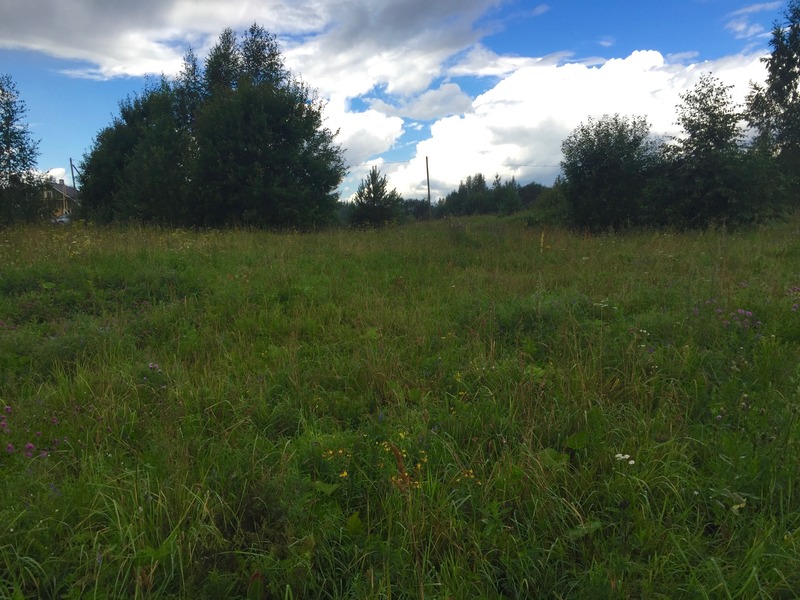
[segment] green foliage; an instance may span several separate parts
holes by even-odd
[[[764,222],[783,215],[788,202],[790,180],[783,174],[781,165],[763,144],[745,145],[740,123],[743,117],[731,100],[730,89],[710,74],[705,74],[693,89],[681,96],[683,103],[677,108],[678,122],[684,134],[664,144],[651,139],[646,119],[608,116],[582,124],[563,142],[563,190],[569,204],[571,225],[592,230],[615,229],[638,225],[686,228],[706,228],[710,226],[740,227]]]
[[[532,182],[520,187],[519,194],[522,206],[527,208],[534,204],[544,192],[548,190],[548,187],[535,182]]]
[[[432,207],[427,199],[403,199],[402,211],[405,216],[406,220],[428,220],[432,215]]]
[[[9,75],[0,75],[0,224],[12,224],[16,222],[29,222],[42,219],[47,216],[43,194],[44,182],[35,172],[36,161],[38,156],[38,143],[32,139],[24,120],[27,113],[26,105],[20,97],[15,84]]]
[[[536,199],[524,213],[524,221],[528,226],[545,225],[568,226],[570,222],[570,207],[566,193],[566,186],[563,179],[558,177],[552,187],[545,188],[537,195]]]
[[[492,187],[492,191],[493,201],[497,212],[506,215],[516,212],[521,208],[522,204],[520,196],[520,189],[514,178],[505,182],[501,181],[500,176],[496,174]]]
[[[482,214],[492,212],[494,208],[489,188],[483,175],[478,173],[473,176],[468,176],[465,181],[461,181],[457,189],[446,196],[444,202],[440,208],[440,215],[463,215]]]
[[[775,22],[770,40],[771,54],[763,59],[767,67],[766,85],[754,84],[747,99],[747,119],[756,132],[756,145],[765,152],[777,154],[784,171],[792,175],[794,187],[798,184],[797,174],[800,167],[800,2],[796,0],[789,0],[783,14],[784,22]]]
[[[377,167],[373,166],[366,178],[361,181],[354,196],[352,209],[350,213],[350,222],[354,225],[360,226],[364,225],[379,226],[394,222],[400,217],[400,213],[403,207],[403,200],[395,189],[388,190],[387,176],[381,176]]]
[[[457,190],[449,193],[437,208],[438,216],[457,216],[481,214],[509,214],[518,210],[522,205],[519,186],[513,178],[509,181],[503,182],[497,174],[490,189],[483,174],[478,173],[473,176],[468,176],[465,181],[461,181]]]
[[[83,158],[82,187],[86,216],[101,222],[133,220],[168,224],[217,226],[236,224],[305,228],[330,222],[335,215],[336,189],[344,173],[340,147],[333,143],[333,133],[322,125],[322,102],[302,83],[285,70],[275,37],[253,24],[240,43],[232,29],[224,30],[201,70],[192,51],[186,55],[182,72],[174,81],[162,80],[139,95],[120,104],[120,115],[98,135],[91,151]]]
[[[656,142],[650,137],[650,126],[644,117],[625,117],[616,115],[605,115],[597,120],[590,118],[575,129],[562,144],[563,159],[562,166],[573,225],[593,230],[616,229],[640,223],[643,218],[643,207],[646,202],[646,182],[659,162]]]
[[[661,213],[655,221],[683,227],[706,227],[713,224],[735,227],[761,222],[780,214],[785,196],[784,180],[776,163],[758,144],[749,149],[743,146],[743,133],[740,128],[741,115],[733,104],[730,94],[730,87],[709,74],[702,76],[695,88],[682,96],[683,103],[678,109],[678,122],[686,134],[665,148],[666,180],[661,181]]]
[[[680,95],[683,103],[678,109],[678,123],[683,129],[685,135],[674,140],[673,144],[665,149],[669,166],[667,170],[669,182],[668,202],[663,205],[669,222],[690,227],[704,227],[712,223],[739,222],[735,209],[741,198],[751,201],[749,190],[741,188],[745,174],[742,169],[741,134],[738,124],[740,117],[733,106],[729,91],[732,86],[726,86],[709,74],[704,74],[692,91]]]

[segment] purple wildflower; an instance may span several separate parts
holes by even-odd
[[[15,451],[13,444],[9,443],[6,447],[6,452],[10,454],[14,453]]]

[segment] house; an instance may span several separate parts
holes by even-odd
[[[52,216],[54,222],[67,222],[80,203],[79,196],[79,191],[75,188],[66,184],[63,179],[56,180],[51,179],[46,182],[44,193],[45,200],[48,206],[52,207],[53,211]]]

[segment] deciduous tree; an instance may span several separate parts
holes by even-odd
[[[18,221],[30,221],[45,217],[45,209],[42,190],[42,178],[35,171],[38,154],[38,142],[33,139],[24,120],[27,114],[27,108],[20,96],[10,75],[0,75],[0,222],[11,223]]]
[[[576,226],[597,230],[611,228],[616,229],[641,223],[646,213],[646,194],[648,178],[658,162],[658,145],[650,135],[650,126],[645,117],[627,117],[616,115],[605,115],[599,119],[590,118],[575,129],[562,144],[563,159],[562,164],[567,199],[570,207],[571,221]]]
[[[713,223],[734,226],[749,224],[773,216],[777,208],[780,191],[775,183],[779,177],[776,172],[772,185],[764,186],[770,166],[766,156],[756,148],[746,151],[741,124],[743,116],[733,102],[730,92],[732,88],[710,74],[704,74],[693,89],[681,95],[682,103],[678,108],[678,124],[682,127],[684,134],[667,147],[668,180],[664,186],[666,221],[680,226],[705,227]]]

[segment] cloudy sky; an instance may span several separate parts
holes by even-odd
[[[786,5],[781,1],[756,3],[736,0],[548,0],[164,0],[3,0],[0,6],[0,73],[10,74],[28,110],[27,120],[34,139],[40,140],[39,168],[69,179],[69,158],[78,164],[99,130],[110,123],[120,100],[143,89],[147,77],[176,73],[189,46],[202,57],[226,26],[241,31],[255,21],[277,35],[288,67],[327,98],[327,125],[338,133],[350,171],[340,191],[346,198],[374,163],[389,177],[390,184],[407,198],[426,197],[426,160],[428,156],[433,198],[445,195],[473,173],[551,184],[559,171],[560,143],[582,120],[608,113],[647,116],[656,134],[676,134],[675,111],[681,93],[691,88],[706,71],[734,86],[733,99],[743,101],[750,81],[764,81],[764,70],[759,58],[768,52],[769,32]]]

